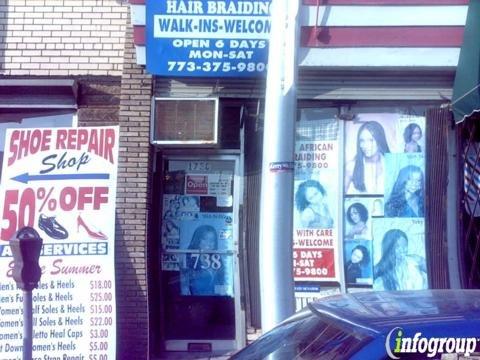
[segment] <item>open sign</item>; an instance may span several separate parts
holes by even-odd
[[[206,175],[187,175],[186,178],[186,194],[208,195],[208,176]]]

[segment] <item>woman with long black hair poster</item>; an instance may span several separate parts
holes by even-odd
[[[375,219],[375,226],[373,247],[374,259],[373,288],[376,290],[416,290],[428,288],[427,269],[426,264],[424,238],[424,223],[423,219],[384,219]]]
[[[346,130],[346,140],[345,157],[346,161],[345,170],[344,189],[346,194],[384,194],[385,163],[385,155],[391,152],[391,144],[394,137],[394,122],[397,118],[389,114],[361,114],[356,122],[347,123]]]

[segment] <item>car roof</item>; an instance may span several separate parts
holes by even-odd
[[[395,326],[401,326],[405,327],[422,325],[429,326],[440,326],[464,323],[480,323],[480,290],[469,290],[449,289],[445,290],[390,291],[369,291],[352,293],[327,297],[309,304],[310,310],[318,315],[331,318],[335,321],[343,322],[346,326],[361,328],[375,333],[388,331]]]

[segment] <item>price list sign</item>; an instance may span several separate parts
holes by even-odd
[[[199,0],[195,1],[171,0],[146,0],[146,69],[153,74],[173,76],[234,77],[251,77],[265,75],[268,55],[268,41],[271,28],[271,0],[245,1]]]
[[[114,228],[119,136],[119,127],[90,127],[92,128],[14,129],[7,130],[0,190],[0,209],[2,213],[0,233],[0,275],[0,351],[3,359],[21,359],[23,342],[23,292],[17,288],[12,276],[13,260],[9,242],[17,230],[24,226],[34,227],[44,240],[39,263],[43,273],[38,288],[33,291],[33,359],[48,359],[95,360],[115,359],[116,327],[114,252]]]

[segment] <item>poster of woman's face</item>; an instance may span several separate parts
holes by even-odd
[[[179,249],[180,230],[179,221],[172,219],[165,219],[162,223],[162,240],[163,248],[168,250],[169,249]]]
[[[178,211],[180,207],[180,195],[175,195],[165,194],[163,197],[163,219],[173,219],[178,217]]]
[[[198,220],[180,220],[180,250],[186,250],[179,257],[181,294],[186,295],[231,296],[233,292],[233,256],[224,251],[233,250],[233,241],[232,218],[231,214],[209,213],[201,213]]]
[[[346,123],[345,154],[345,179],[344,184],[346,194],[384,194],[384,160],[385,154],[395,151],[396,123],[398,116],[397,114],[358,114],[356,121]]]
[[[419,218],[424,217],[425,211],[424,207],[425,185],[424,163],[425,161],[423,153],[405,153],[403,154],[388,154],[386,157],[386,183],[385,204],[384,209],[385,213],[385,217],[402,217]]]
[[[356,284],[371,285],[373,281],[372,274],[372,241],[366,240],[353,240],[345,243],[344,252],[345,262],[344,260],[345,268],[345,277],[347,284]]]
[[[397,125],[397,142],[401,148],[400,147],[399,152],[410,153],[419,153],[424,152],[425,146],[425,117],[421,116],[403,115],[399,117]]]
[[[338,183],[339,172],[338,165],[338,143],[334,141],[316,141],[312,142],[304,141],[297,141],[295,148],[295,177],[294,200],[295,204],[294,219],[294,225],[295,229],[303,229],[307,228],[314,229],[331,229],[335,227],[336,219],[338,212],[338,198],[339,194]]]
[[[379,218],[375,219],[372,219],[373,225],[373,264],[378,263],[382,255],[382,240],[387,232],[392,229],[400,229],[408,236],[408,252],[414,254],[425,257],[425,245],[424,238],[425,234],[424,221],[423,219],[410,219],[400,218],[396,219]]]
[[[361,239],[372,240],[371,227],[371,210],[373,206],[374,198],[368,198],[354,197],[345,199],[344,207],[345,211],[344,215],[345,233],[345,240]]]
[[[200,213],[198,219],[192,220],[185,220],[179,221],[180,226],[180,249],[216,250],[233,250],[233,241],[232,218],[231,214],[219,213]],[[204,232],[196,231],[203,226]]]
[[[424,289],[428,287],[425,254],[424,234],[425,225],[423,219],[404,219],[400,218],[396,219],[379,218],[374,220],[373,240],[374,290],[411,290]]]
[[[408,252],[414,254],[425,257],[425,245],[424,238],[425,234],[424,219],[406,219],[400,218],[396,219],[378,218],[379,219],[373,219],[373,264],[377,264],[382,255],[382,240],[385,234],[391,229],[400,229],[408,236]]]
[[[334,222],[332,208],[335,209],[335,195],[328,192],[333,187],[327,187],[320,181],[316,179],[309,179],[305,180],[295,181],[295,185],[294,200],[295,204],[294,219],[294,229],[330,229],[334,227]]]
[[[185,195],[183,196],[178,196],[177,217],[184,220],[191,219],[197,219],[199,215],[200,207],[200,196]]]

